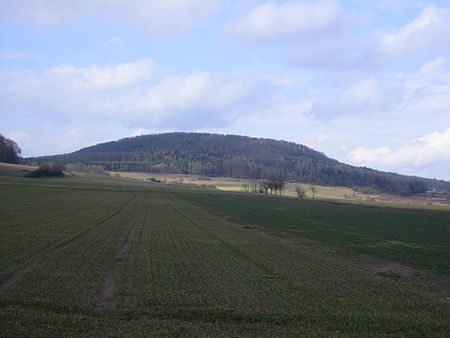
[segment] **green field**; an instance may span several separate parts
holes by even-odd
[[[210,190],[111,177],[78,176],[53,179],[28,179],[19,177],[11,169],[0,177],[0,336],[256,336],[317,336],[330,337],[353,336],[446,337],[450,331],[450,213],[445,211],[410,210],[361,206]]]

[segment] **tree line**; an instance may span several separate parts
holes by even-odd
[[[15,164],[19,162],[21,151],[20,147],[18,146],[16,142],[12,140],[7,138],[0,134],[0,162],[11,163]]]
[[[279,177],[272,177],[268,179],[257,180],[253,179],[241,184],[243,191],[247,192],[258,193],[263,193],[268,194],[270,190],[270,195],[278,192],[280,196],[286,186],[286,182],[283,178]],[[295,192],[298,199],[302,199],[306,197],[306,192],[300,184],[295,184]],[[312,195],[312,199],[315,199],[315,195],[318,191],[316,187],[312,186],[310,188]]]
[[[242,184],[243,189],[247,192],[262,193],[268,194],[270,190],[271,195],[273,193],[277,194],[277,191],[281,195],[282,192],[286,184],[285,180],[280,177],[276,178],[272,177],[268,179],[258,180],[254,179],[249,181]]]

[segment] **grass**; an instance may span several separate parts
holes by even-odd
[[[305,192],[307,199],[312,199],[313,196],[311,188],[315,188],[316,192],[313,197],[318,200],[333,201],[356,204],[397,207],[410,209],[417,208],[432,210],[450,210],[450,203],[445,199],[418,197],[412,197],[384,194],[366,194],[357,192],[350,188],[315,185],[303,183],[290,183],[288,182],[281,196],[295,198],[297,197],[295,190],[296,185],[300,185]],[[243,183],[249,183],[249,180],[236,178],[222,177],[207,177],[199,175],[175,174],[147,173],[123,172],[110,172],[112,176],[146,182],[153,178],[159,180],[165,184],[169,184],[195,186],[231,192],[244,192]]]
[[[125,172],[111,172],[111,175],[124,178],[129,178],[144,181],[148,181],[152,178],[158,179],[164,183],[175,184],[184,184],[204,186],[218,189],[223,191],[242,192],[244,191],[242,184],[249,183],[249,180],[236,178],[222,177],[207,177],[199,175],[175,174],[145,173]],[[307,197],[312,198],[311,187],[315,187],[318,191],[314,196],[320,199],[357,199],[355,200],[366,199],[373,196],[371,195],[364,195],[359,193],[355,193],[351,188],[339,187],[330,187],[307,184],[301,184],[301,185],[305,191]],[[287,183],[286,188],[282,194],[283,196],[296,197],[295,188],[296,183]]]
[[[0,175],[0,321],[0,336],[296,336],[300,334],[310,336],[446,336],[450,329],[448,301],[430,291],[425,291],[405,282],[374,274],[357,266],[352,256],[363,254],[372,256],[381,261],[387,260],[419,267],[423,273],[442,273],[446,282],[450,213],[373,208],[252,195],[234,194],[109,177],[73,177],[36,180]],[[293,240],[313,240],[302,245],[293,245]],[[6,288],[2,288],[12,275],[16,279]],[[336,254],[336,250],[349,251],[349,256]]]
[[[20,177],[36,169],[38,168],[36,167],[24,165],[21,165],[5,163],[0,162],[0,176],[16,176]]]

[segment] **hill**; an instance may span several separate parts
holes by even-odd
[[[117,171],[172,173],[261,179],[279,175],[287,180],[316,184],[352,187],[370,187],[379,191],[406,195],[423,193],[431,189],[439,191],[450,191],[450,182],[407,176],[347,165],[303,145],[290,142],[233,135],[225,135],[201,133],[168,133],[133,137],[91,146],[69,154],[32,158],[27,162],[36,162],[55,161],[65,163],[78,163],[103,166],[106,170]]]

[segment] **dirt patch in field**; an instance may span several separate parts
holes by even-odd
[[[116,281],[119,274],[119,265],[121,260],[125,253],[129,248],[135,235],[138,223],[137,219],[130,229],[127,235],[126,239],[122,245],[119,249],[114,259],[113,265],[108,274],[105,280],[103,288],[97,303],[97,307],[104,308],[113,309],[117,307],[116,290]]]
[[[241,225],[242,228],[256,232],[264,235],[273,239],[275,239],[283,243],[295,246],[305,244],[317,244],[317,242],[313,240],[303,237],[297,235],[293,236],[290,232],[281,232],[273,233],[267,229],[261,227],[250,225]],[[304,232],[302,231],[292,231],[295,232]],[[237,224],[239,223],[234,223]]]
[[[317,242],[313,240],[307,239],[309,238],[299,237],[290,237],[292,238],[281,239],[282,242],[288,244],[293,245],[312,244],[317,244]]]
[[[374,199],[381,202],[393,202],[406,203],[420,205],[435,205],[450,206],[450,200],[443,198],[434,198],[423,196],[406,196],[386,194],[378,194]]]
[[[412,277],[418,273],[419,271],[411,267],[395,263],[385,263],[383,264],[369,264],[361,265],[361,267],[372,272],[377,275],[395,280],[399,280]]]

